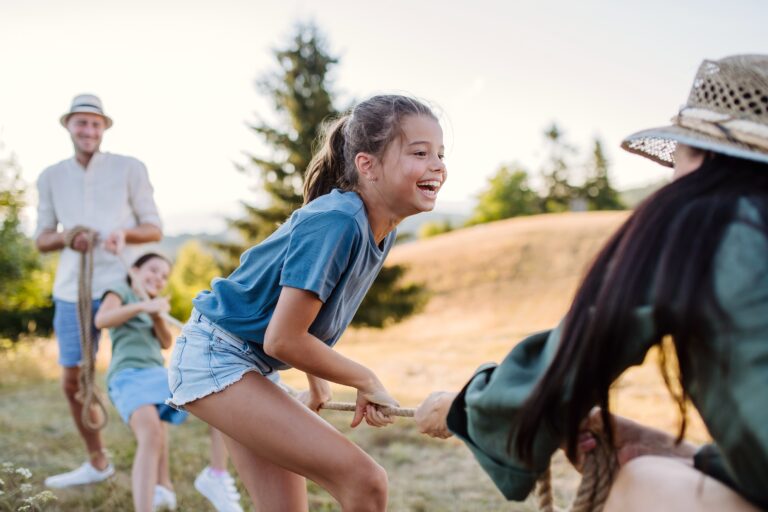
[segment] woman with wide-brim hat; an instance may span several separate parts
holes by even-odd
[[[465,442],[508,500],[524,500],[558,447],[564,446],[571,460],[577,462],[597,443],[589,431],[602,431],[613,444],[621,466],[604,510],[755,510],[768,507],[768,170],[768,55],[739,55],[701,64],[688,100],[670,126],[637,132],[623,141],[622,147],[675,169],[675,179],[643,202],[601,250],[578,290],[567,315],[556,329],[532,335],[518,344],[500,365],[480,369],[459,393],[433,393],[415,412],[421,431],[439,438],[454,434]],[[699,448],[610,413],[609,387],[628,366],[641,363],[649,349],[670,338],[679,360],[679,384],[669,388],[683,412],[689,399],[703,418],[714,442]]]

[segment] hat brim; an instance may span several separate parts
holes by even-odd
[[[622,141],[621,147],[628,151],[648,158],[662,165],[669,167],[674,165],[673,155],[678,142],[696,148],[720,153],[734,157],[768,163],[768,152],[743,143],[726,140],[693,130],[675,125],[671,125],[640,131],[630,135]]]
[[[111,118],[98,111],[92,110],[85,108],[80,108],[70,112],[68,112],[61,116],[60,121],[61,125],[66,128],[67,122],[70,116],[80,113],[93,114],[102,117],[105,121],[106,129],[108,129],[112,126],[113,122]]]

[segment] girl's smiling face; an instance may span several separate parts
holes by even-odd
[[[380,194],[393,214],[400,218],[426,211],[430,211],[434,208],[437,195],[447,177],[447,171],[443,160],[444,155],[443,132],[437,120],[427,116],[411,116],[403,117],[401,124],[401,135],[390,143],[375,167],[373,175],[374,187]]]
[[[153,257],[142,264],[136,271],[136,276],[149,296],[155,298],[165,288],[170,274],[170,264],[162,258],[158,257]]]

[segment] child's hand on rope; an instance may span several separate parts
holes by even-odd
[[[363,418],[369,426],[382,427],[394,422],[394,418],[383,411],[379,406],[395,407],[399,407],[399,403],[390,395],[379,381],[375,380],[374,384],[369,389],[358,389],[355,414],[351,424],[353,428],[360,424]]]
[[[452,392],[439,391],[431,393],[417,408],[414,415],[414,418],[421,433],[434,437],[444,439],[452,435],[447,426],[447,415],[451,405],[457,394]]]
[[[168,297],[157,297],[152,299],[146,300],[142,302],[144,312],[153,315],[158,315],[164,313],[168,313],[170,310],[170,303]]]
[[[124,230],[118,229],[109,234],[109,235],[104,242],[104,249],[109,252],[113,254],[120,254],[125,247],[126,243],[126,236]]]
[[[678,444],[674,437],[662,431],[641,424],[621,416],[610,414],[614,448],[618,462],[621,467],[634,458],[645,455],[665,456],[691,460],[697,449],[693,444],[684,441]],[[585,454],[596,448],[597,444],[596,435],[602,435],[605,430],[600,407],[595,407],[590,412],[588,416],[581,424],[577,447],[577,460],[570,460],[578,471],[582,466]]]

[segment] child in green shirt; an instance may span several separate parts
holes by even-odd
[[[109,328],[112,345],[112,357],[107,376],[109,396],[122,418],[131,428],[138,442],[132,470],[132,486],[134,507],[137,512],[149,511],[163,506],[174,510],[176,499],[169,473],[167,431],[163,421],[173,424],[181,423],[186,419],[187,413],[175,410],[163,402],[170,397],[167,374],[161,349],[170,348],[173,337],[161,314],[169,311],[170,307],[168,299],[159,295],[167,283],[171,267],[168,260],[156,253],[149,253],[140,257],[134,264],[128,282],[118,283],[106,291],[95,319],[97,328]],[[146,294],[145,301],[139,297]]]

